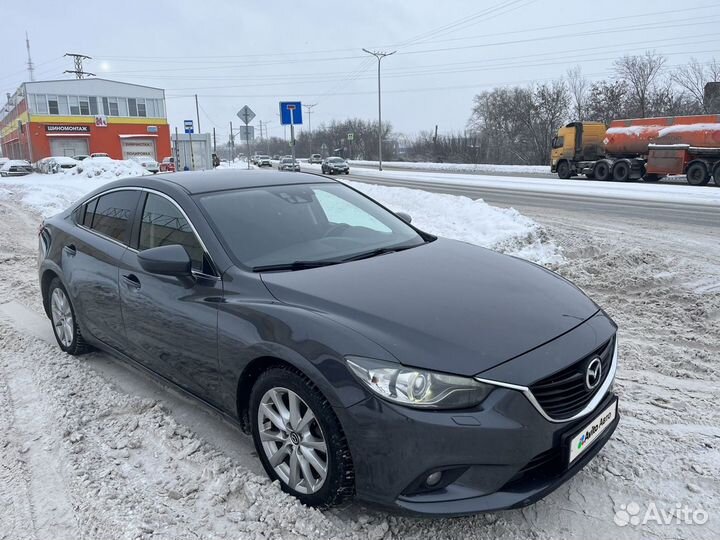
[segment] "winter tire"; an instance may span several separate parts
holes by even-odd
[[[75,311],[70,300],[68,293],[58,278],[54,278],[51,283],[48,290],[48,300],[50,311],[50,317],[52,322],[54,334],[58,344],[63,351],[71,355],[79,355],[88,351],[90,347],[88,346],[83,338],[75,315]]]
[[[627,182],[630,177],[630,166],[627,162],[623,161],[618,161],[613,167],[612,172],[613,180],[620,182]]]
[[[557,174],[560,179],[569,179],[571,176],[571,170],[569,162],[563,160],[558,164],[557,169]]]
[[[252,434],[256,450],[267,473],[274,480],[278,480],[284,491],[297,497],[303,504],[323,508],[339,504],[351,498],[354,492],[354,472],[348,445],[339,422],[331,406],[322,394],[308,378],[289,368],[272,368],[261,375],[253,386],[250,398],[250,416],[252,424]]]
[[[710,177],[709,177],[707,168],[704,163],[700,162],[695,162],[690,165],[687,170],[686,173],[687,182],[691,185],[698,186],[702,186],[708,184]]]
[[[604,161],[599,161],[595,166],[592,172],[596,179],[602,181],[606,181],[610,178],[611,172],[610,168],[608,163]]]

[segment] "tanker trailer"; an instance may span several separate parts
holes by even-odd
[[[713,176],[716,184],[720,186],[720,115],[705,115],[619,120],[613,121],[602,137],[600,148],[587,153],[588,144],[583,140],[583,133],[589,131],[597,138],[598,122],[575,122],[562,127],[553,141],[551,170],[561,178],[567,178],[577,174],[583,174],[592,179],[624,181],[640,179],[649,182],[657,181],[665,175],[685,175],[691,185],[706,185]]]

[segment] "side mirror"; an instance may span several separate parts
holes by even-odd
[[[184,247],[177,245],[168,245],[145,250],[138,253],[138,260],[142,268],[146,271],[155,274],[179,277],[186,277],[191,276],[192,264],[190,257]]]
[[[409,224],[412,222],[412,217],[408,214],[404,212],[396,212],[395,215],[404,221]]]

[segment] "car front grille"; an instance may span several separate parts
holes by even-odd
[[[583,410],[593,398],[603,385],[611,370],[615,341],[613,337],[596,350],[579,361],[564,369],[531,385],[530,389],[535,399],[548,416],[556,420],[568,419]],[[586,374],[589,363],[598,356],[602,367],[600,381],[593,389],[589,389],[586,384]]]

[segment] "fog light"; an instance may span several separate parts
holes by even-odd
[[[427,486],[431,487],[437,485],[441,481],[442,477],[442,472],[438,471],[428,475],[425,482]]]

